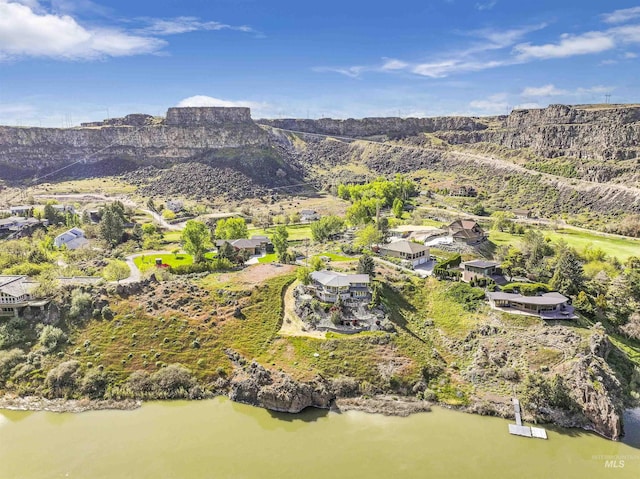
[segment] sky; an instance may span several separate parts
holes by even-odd
[[[0,124],[61,127],[134,113],[161,115],[171,106],[250,106],[253,118],[356,118],[375,116],[503,115],[515,108],[536,108],[558,103],[640,103],[640,1],[605,0],[408,0],[382,1],[325,0],[318,2],[267,0],[0,0]]]

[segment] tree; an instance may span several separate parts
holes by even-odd
[[[114,247],[121,242],[124,231],[124,224],[122,216],[117,213],[110,207],[105,207],[100,223],[100,235],[107,243],[110,247]]]
[[[224,241],[218,249],[218,257],[226,259],[230,261],[235,261],[237,258],[237,253],[234,247],[227,241]]]
[[[311,224],[311,231],[313,240],[317,242],[323,242],[344,229],[344,220],[337,216],[330,215],[321,218],[320,220],[316,221]]]
[[[392,211],[395,217],[399,219],[401,219],[404,211],[404,201],[399,198],[395,198],[393,202]]]
[[[64,218],[64,217],[57,212],[54,207],[52,203],[47,203],[44,208],[43,214],[45,219],[47,220],[50,225],[56,225],[60,223]]]
[[[310,262],[310,266],[313,271],[318,271],[324,268],[324,262],[319,256],[315,256],[313,257],[312,257]]]
[[[194,263],[200,263],[204,261],[204,255],[209,247],[211,246],[209,235],[209,231],[206,225],[201,222],[193,220],[188,220],[182,233],[182,242],[185,251],[193,256],[194,260]]]
[[[311,272],[309,268],[305,267],[299,267],[296,273],[297,278],[302,284],[307,285],[311,282],[311,275],[310,277]]]
[[[126,262],[119,260],[111,260],[103,270],[103,276],[106,280],[110,281],[114,281],[118,282],[129,277],[131,273],[130,269]]]
[[[491,216],[493,223],[492,227],[494,230],[503,231],[508,228],[511,223],[511,219],[515,216],[512,213],[504,211],[495,211]]]
[[[371,276],[375,275],[375,265],[374,260],[372,256],[368,254],[363,254],[360,258],[358,262],[357,271],[360,274],[367,274]]]
[[[359,230],[356,234],[356,239],[354,243],[357,246],[370,249],[373,244],[382,241],[382,233],[378,229],[375,224],[367,224],[363,229]]]
[[[272,242],[274,246],[274,249],[280,262],[287,262],[288,236],[288,232],[286,226],[279,226],[275,228],[275,232],[272,237]]]
[[[356,201],[353,205],[348,208],[346,212],[346,219],[351,225],[356,226],[367,223],[371,220],[371,215],[369,210],[365,204],[361,201]]]
[[[554,274],[550,282],[550,287],[555,290],[567,295],[574,296],[578,294],[583,288],[584,283],[583,266],[574,250],[567,248],[561,248],[559,251]]]
[[[168,221],[174,220],[176,217],[176,212],[175,214],[172,210],[166,209],[165,208],[162,212],[162,218]]]
[[[248,238],[248,231],[246,223],[243,218],[229,218],[227,219],[220,219],[216,225],[215,234],[216,238],[229,240],[233,239]]]

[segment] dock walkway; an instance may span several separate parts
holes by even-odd
[[[509,424],[508,429],[510,434],[517,435],[525,437],[533,437],[543,439],[547,439],[547,435],[546,430],[542,428],[525,426],[522,423],[521,410],[519,400],[513,397],[512,401],[514,406],[516,424]]]

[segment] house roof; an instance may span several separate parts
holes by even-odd
[[[451,236],[455,238],[462,238],[469,239],[478,237],[481,233],[473,231],[474,230],[465,229],[461,229],[459,230],[454,232]]]
[[[251,249],[260,246],[260,242],[259,240],[249,239],[238,239],[230,242],[231,245],[236,248],[241,249]]]
[[[469,230],[473,230],[475,227],[479,227],[478,223],[472,219],[459,219],[452,222],[448,227],[452,229]]]
[[[16,216],[11,216],[13,217],[3,218],[5,219],[0,219],[0,226],[5,226],[12,225],[17,222],[25,222],[26,220],[25,218]]]
[[[568,302],[568,298],[557,292],[546,293],[539,296],[524,296],[520,294],[499,292],[488,292],[487,295],[489,299],[496,300],[502,300],[509,301],[521,304],[539,305],[554,306]]]
[[[348,274],[324,270],[312,272],[310,276],[315,281],[325,286],[344,287],[356,283],[369,283],[370,281],[369,275],[365,274]]]
[[[26,276],[0,276],[0,292],[15,297],[19,297],[32,292],[38,285],[38,283],[31,280]]]
[[[385,245],[381,246],[381,249],[384,250],[400,252],[409,254],[413,254],[429,250],[429,248],[423,244],[413,242],[405,240],[398,240]]]
[[[495,267],[499,266],[499,263],[491,261],[477,260],[472,260],[474,261],[469,261],[464,263],[463,265],[466,266],[470,266],[483,269],[488,268]]]

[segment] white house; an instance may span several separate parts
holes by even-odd
[[[366,274],[348,274],[325,270],[320,271],[315,271],[311,273],[312,285],[315,289],[316,296],[326,302],[335,303],[339,298],[344,301],[363,301],[370,298],[370,277]]]
[[[74,250],[87,245],[88,241],[84,235],[84,231],[78,228],[73,228],[57,236],[54,241],[54,246],[59,247],[66,246],[67,249]]]
[[[414,267],[429,261],[430,257],[430,251],[429,247],[422,244],[404,240],[398,240],[384,245],[380,245],[379,249],[380,255],[398,258],[410,262]]]
[[[0,316],[18,316],[20,310],[29,306],[42,308],[46,305],[48,301],[35,301],[32,296],[35,289],[38,287],[39,283],[32,281],[26,276],[8,276],[0,275]]]

